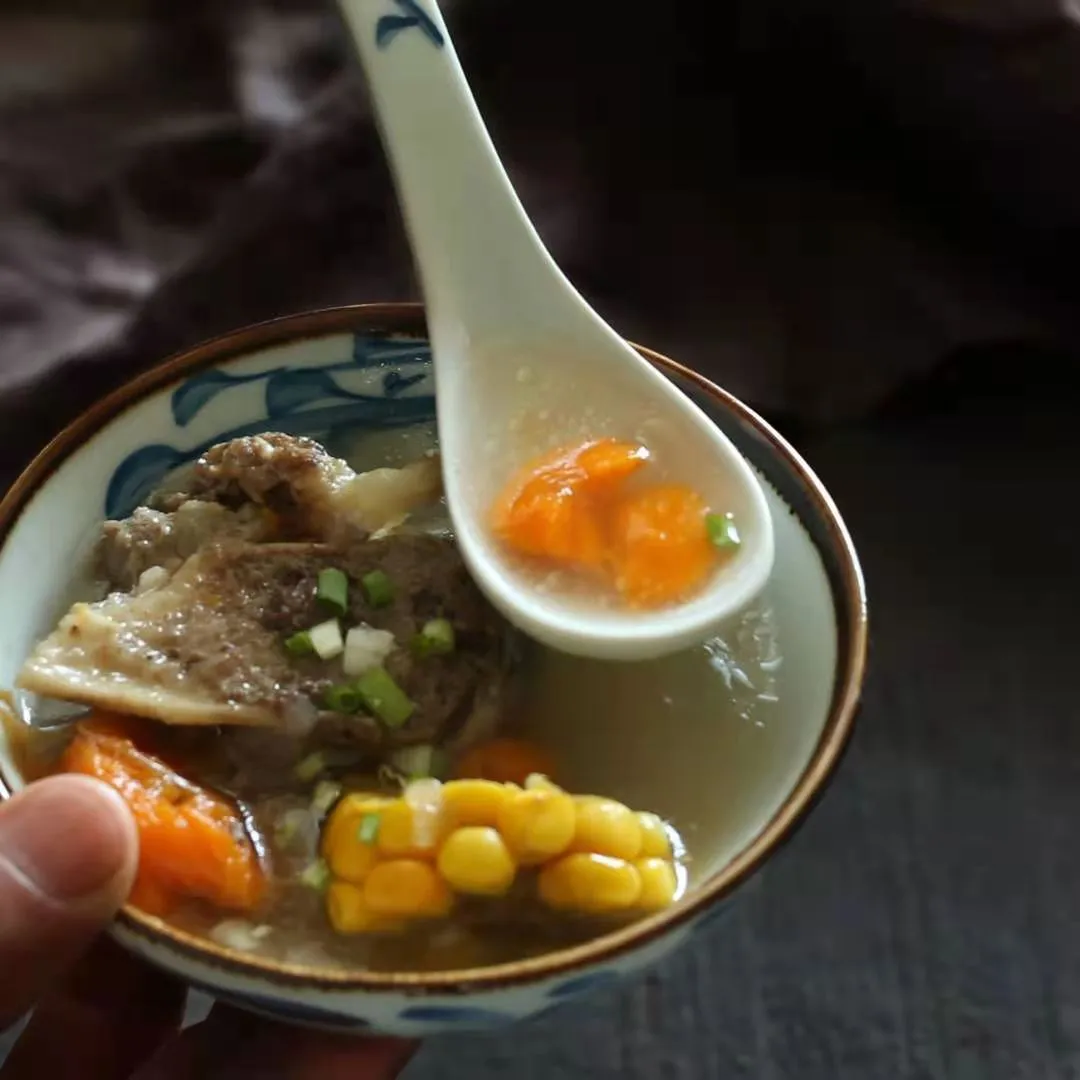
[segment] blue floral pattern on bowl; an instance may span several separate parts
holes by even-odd
[[[425,1005],[410,1005],[400,1011],[398,1015],[400,1021],[445,1027],[466,1028],[472,1030],[488,1030],[501,1027],[516,1020],[514,1016],[500,1011],[474,1006]]]
[[[328,439],[356,426],[368,429],[407,427],[435,419],[435,402],[431,380],[431,346],[423,339],[354,335],[351,356],[316,367],[285,365],[250,373],[231,373],[211,368],[184,381],[171,395],[171,408],[175,429],[171,442],[151,443],[132,451],[116,468],[106,491],[105,516],[112,519],[128,516],[174,469],[194,461],[215,444],[246,435],[262,433],[271,428],[291,434]],[[262,384],[266,419],[227,429],[188,446],[180,445],[184,429],[222,395]]]

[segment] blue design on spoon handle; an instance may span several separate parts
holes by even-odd
[[[415,0],[394,0],[394,3],[406,14],[398,15],[385,15],[380,17],[376,25],[375,39],[377,47],[386,48],[401,31],[413,27],[419,28],[437,48],[443,48],[445,38],[433,20]]]

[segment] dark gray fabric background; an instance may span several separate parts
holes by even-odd
[[[580,1076],[728,1080],[1064,1080],[1080,1076],[1080,872],[1074,852],[1080,769],[1080,713],[1072,686],[1076,634],[1064,633],[1063,607],[1077,596],[1074,528],[1059,518],[1038,558],[1018,544],[1011,508],[1055,499],[1072,484],[1079,442],[1037,409],[1024,432],[1032,455],[1017,458],[989,422],[967,422],[958,438],[936,425],[831,435],[804,448],[844,508],[866,563],[874,621],[873,669],[858,735],[834,787],[804,829],[700,951],[678,957],[645,983],[614,997],[499,1037],[440,1041],[424,1051],[409,1080],[512,1076],[540,1080]]]
[[[1067,3],[1054,0],[802,0],[648,6],[649,20],[558,1],[519,8],[502,0],[455,0],[447,11],[481,102],[539,228],[575,280],[621,330],[702,368],[776,417],[835,493],[866,563],[874,626],[872,671],[859,731],[838,780],[807,826],[710,940],[637,986],[498,1036],[433,1041],[409,1070],[410,1079],[613,1077],[805,1080],[1069,1080],[1080,1077],[1080,880],[1074,830],[1080,803],[1080,713],[1075,686],[1078,528],[1073,504],[1080,447],[1072,377],[1078,350],[1075,255],[1080,213],[1080,38]],[[0,483],[89,399],[165,353],[247,321],[323,303],[408,297],[414,288],[382,158],[331,11],[318,0],[173,4],[151,0],[8,2],[0,16]]]

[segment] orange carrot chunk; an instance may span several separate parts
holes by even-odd
[[[480,779],[503,783],[513,783],[523,786],[526,779],[534,773],[550,777],[554,774],[554,761],[542,748],[526,740],[507,737],[499,737],[474,746],[461,757],[454,771],[456,776],[463,779]]]
[[[546,559],[588,570],[601,568],[604,564],[605,546],[600,519],[592,503],[577,490],[571,477],[547,473],[533,479],[523,487],[505,513],[495,520],[495,532],[506,544],[519,554],[531,557]]]
[[[249,912],[258,906],[266,891],[266,875],[237,808],[227,800],[188,781],[158,759],[140,751],[128,737],[80,727],[61,759],[61,771],[90,775],[112,786],[125,799],[137,822],[140,842],[140,863],[130,902],[151,914],[164,915],[184,898],[202,899],[224,909]]]
[[[708,509],[701,497],[691,489],[673,484],[646,489],[620,503],[615,513],[614,540],[616,586],[625,600],[634,607],[653,607],[686,599],[702,586],[717,562],[717,551],[709,540],[705,520]]]
[[[711,514],[702,497],[689,487],[665,483],[647,487],[630,481],[650,460],[646,447],[613,439],[600,439],[550,453],[517,476],[496,502],[490,519],[496,536],[514,553],[598,577],[634,609],[657,607],[685,601],[704,586],[711,571],[738,546],[738,534],[730,515]]]
[[[584,485],[593,493],[603,487],[611,487],[622,482],[645,466],[649,459],[648,449],[640,445],[608,438],[584,444],[573,452],[574,463],[584,476]]]
[[[517,553],[587,570],[602,570],[607,562],[603,500],[611,496],[620,483],[648,463],[648,451],[642,446],[605,438],[548,454],[525,469],[510,483],[495,504],[491,522],[496,535]]]

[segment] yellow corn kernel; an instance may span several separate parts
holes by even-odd
[[[380,826],[376,843],[381,856],[385,858],[408,858],[433,859],[435,855],[435,838],[431,837],[430,843],[418,844],[415,833],[413,809],[402,799],[395,799],[388,803],[380,812]]]
[[[636,814],[624,805],[613,800],[590,796],[577,798],[576,828],[571,850],[577,852],[592,853],[625,860],[632,860],[640,856],[642,845],[642,830]]]
[[[565,793],[545,790],[512,791],[498,813],[498,829],[512,854],[521,865],[534,865],[561,854],[567,850],[574,836],[576,813],[573,799]]]
[[[468,826],[489,826],[494,827],[497,823],[499,811],[511,793],[505,785],[482,779],[449,780],[442,788],[442,812],[444,823],[444,832],[448,833],[456,828]]]
[[[649,858],[670,859],[672,855],[671,844],[666,825],[660,817],[653,813],[643,812],[637,814],[642,836],[642,842],[640,857]]]
[[[430,863],[415,859],[395,859],[379,863],[368,876],[363,887],[364,900],[370,910],[376,915],[393,918],[439,918],[449,913],[453,904],[453,893]]]
[[[445,840],[438,856],[437,867],[444,880],[457,892],[476,895],[499,896],[507,893],[515,878],[516,866],[503,838],[496,829],[484,826],[467,826],[456,830]]]
[[[404,923],[374,914],[366,902],[363,889],[357,885],[342,881],[334,881],[328,888],[326,894],[326,912],[333,929],[339,934],[382,933],[397,931],[404,928]]]
[[[666,908],[674,902],[678,888],[678,880],[674,865],[665,859],[652,857],[636,860],[635,865],[641,880],[641,892],[636,906],[647,911],[658,911]]]
[[[361,884],[378,859],[378,853],[373,845],[362,842],[359,835],[361,824],[368,814],[381,814],[388,800],[368,796],[348,795],[340,800],[323,829],[321,844],[322,854],[334,876],[356,884]]]
[[[638,902],[642,889],[642,880],[635,866],[623,860],[590,853],[574,853],[563,857],[545,866],[539,875],[539,894],[544,903],[553,908],[590,914],[602,914],[623,911],[634,907]]]

